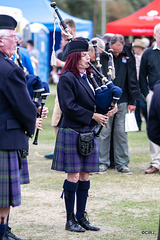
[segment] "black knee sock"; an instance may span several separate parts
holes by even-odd
[[[75,193],[77,190],[78,186],[78,182],[76,183],[70,182],[67,180],[65,180],[64,183],[63,187],[64,189],[64,193],[65,203],[67,215],[67,221],[69,220],[71,215],[74,211],[75,197]]]
[[[79,181],[77,192],[77,211],[76,216],[78,220],[82,218],[83,216],[84,211],[85,213],[86,204],[88,195],[88,191],[90,187],[90,181]]]
[[[160,218],[159,220],[159,229],[158,236],[157,240],[160,240]]]
[[[0,224],[0,240],[3,240],[4,234],[5,236],[7,224]]]

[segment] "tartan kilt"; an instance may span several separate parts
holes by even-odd
[[[99,156],[98,141],[96,136],[94,139],[94,148],[93,152],[89,155],[87,156],[83,156],[78,153],[77,148],[77,140],[78,134],[70,129],[68,128],[60,128],[57,135],[54,153],[51,169],[59,171],[64,171],[67,173],[82,172],[80,171],[89,172],[98,172],[99,170]],[[75,129],[75,131],[80,132],[86,132],[90,130],[89,128],[85,128],[83,129]]]
[[[18,155],[16,149],[15,151],[5,150],[0,150],[0,208],[8,208],[9,206],[16,207],[14,206],[19,206],[21,203],[21,189],[20,184],[25,184],[29,183],[29,175],[27,159],[26,157],[22,159],[21,164],[21,171],[19,168]]]

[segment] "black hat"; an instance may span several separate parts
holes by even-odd
[[[79,52],[88,51],[89,45],[87,41],[88,40],[86,40],[83,38],[77,38],[73,40],[69,43],[68,48],[68,55],[73,52]]]
[[[15,29],[17,25],[17,21],[12,17],[8,15],[4,15],[0,14],[0,29],[7,29],[14,30]]]

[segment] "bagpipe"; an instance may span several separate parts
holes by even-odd
[[[121,88],[118,87],[114,85],[112,81],[108,80],[102,73],[98,71],[96,67],[91,63],[88,64],[94,69],[94,70],[98,75],[101,78],[102,84],[101,86],[98,85],[92,73],[91,72],[90,78],[94,87],[95,91],[96,108],[98,113],[104,114],[106,115],[108,111],[115,107],[116,103],[117,103],[121,96],[122,92]],[[98,138],[103,128],[103,126],[100,126],[98,130],[95,134]]]
[[[66,33],[66,34],[68,37],[68,41],[72,40],[73,38],[73,37],[70,33],[68,28],[67,27],[65,22],[62,18],[57,7],[56,2],[53,2],[49,5],[54,8],[55,12],[57,15],[60,21],[60,24],[63,28]]]
[[[56,66],[56,62],[55,49],[55,37],[56,23],[55,25],[56,19],[56,15],[57,15],[60,21],[60,26],[59,26],[62,32],[67,35],[67,40],[70,41],[74,38],[73,37],[70,33],[68,28],[65,22],[62,18],[57,7],[56,2],[52,2],[50,5],[53,9],[54,7],[54,24],[53,39],[52,53],[51,58],[51,66]],[[63,26],[63,30],[62,28]]]
[[[122,93],[122,89],[114,85],[112,81],[108,80],[102,73],[97,70],[95,66],[91,63],[89,63],[89,64],[93,70],[97,73],[100,78],[101,78],[102,84],[103,85],[99,86],[93,75],[93,73],[91,73],[90,78],[92,82],[93,86],[95,90],[95,97],[97,109],[97,113],[98,112],[102,114],[107,114],[107,112],[113,108],[120,98]]]
[[[99,54],[97,48],[97,43],[94,39],[92,42],[95,51],[95,55],[97,64],[96,68],[92,63],[89,63],[90,67],[97,73],[101,81],[101,86],[99,86],[94,78],[93,74],[91,74],[90,78],[94,87],[95,91],[95,96],[97,111],[98,112],[102,114],[107,114],[107,112],[113,108],[116,104],[120,98],[122,94],[122,89],[117,86],[114,85],[112,81],[115,77],[115,73],[113,60],[113,56],[112,54],[113,50],[111,49],[107,52],[105,51],[109,58],[108,65],[108,70],[107,77],[105,77],[102,73],[101,67]],[[101,125],[96,135],[98,137],[103,127]],[[100,50],[104,51],[103,49]]]
[[[101,81],[100,87],[94,77],[93,73],[91,73],[89,77],[92,82],[93,86],[95,90],[95,94],[96,106],[97,112],[103,114],[107,114],[107,112],[113,108],[120,98],[122,93],[122,89],[118,87],[113,84],[112,80],[114,75],[112,69],[113,63],[113,59],[112,50],[109,50],[111,51],[106,53],[109,55],[108,68],[109,69],[107,79],[102,73],[100,61],[100,60],[97,48],[97,44],[95,40],[94,42],[92,42],[95,52],[96,59],[97,63],[97,68],[91,63],[89,63],[90,67],[96,72]],[[55,2],[52,2],[51,5],[54,9],[57,15],[60,20],[60,22],[68,36],[69,41],[73,40],[72,39],[72,37],[70,34],[68,29],[59,12]],[[100,130],[101,132],[102,127],[100,127],[100,128],[96,135],[99,136]]]
[[[26,79],[27,83],[27,88],[29,92],[29,94],[34,103],[37,107],[41,106],[40,114],[38,114],[38,117],[41,117],[42,111],[46,101],[47,97],[50,93],[49,92],[49,88],[47,83],[42,81],[37,75],[32,75],[28,74],[27,70],[23,66],[21,58],[21,56],[19,48],[19,44],[18,43],[16,49],[15,53],[15,57],[14,62],[20,67],[21,67],[25,74]],[[33,142],[33,144],[37,145],[38,143],[38,139],[39,129],[36,130],[35,138]]]

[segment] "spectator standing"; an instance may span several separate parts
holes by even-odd
[[[103,35],[102,38],[102,39],[105,43],[105,44],[107,48],[107,44],[111,41],[109,40],[115,35],[112,33],[107,33]]]
[[[142,56],[140,68],[139,82],[140,84],[141,91],[144,96],[146,100],[147,106],[147,112],[149,112],[150,105],[153,94],[153,89],[155,84],[160,78],[160,69],[159,65],[160,59],[160,23],[154,27],[154,37],[156,41],[155,45],[146,49]],[[149,141],[150,147],[150,152],[151,160],[149,168],[144,172],[147,174],[153,174],[159,172],[160,166],[160,146],[157,145],[151,141]]]
[[[96,67],[96,65],[97,65],[95,52],[92,41],[95,41],[97,46],[97,50],[99,55],[99,57],[102,52],[102,50],[105,50],[105,44],[103,40],[97,37],[95,37],[93,38],[89,41],[89,50],[90,60],[92,64]]]
[[[114,169],[115,169],[114,157],[113,144],[113,131],[114,125],[114,121],[113,119],[112,126],[111,140],[110,143],[110,164],[109,168]],[[111,39],[114,35],[113,33],[105,33],[102,38],[102,39],[105,43],[105,50],[108,50],[109,48],[109,43]]]
[[[24,42],[23,38],[23,34],[22,34],[19,32],[17,32],[16,35],[17,36],[19,40],[18,42],[20,46],[19,47],[21,57],[23,68],[24,66],[30,75],[34,75],[34,71],[31,60],[30,55],[27,49],[23,47]]]
[[[137,80],[139,80],[139,75],[140,65],[142,54],[143,54],[146,47],[145,48],[145,43],[140,39],[136,38],[138,39],[135,39],[132,45],[135,54],[136,64],[137,76]],[[136,106],[135,115],[137,123],[139,130],[140,131],[141,131],[142,117],[141,115],[143,115],[143,116],[147,122],[147,107],[146,102],[143,96],[142,96],[141,100],[137,100],[136,102]]]
[[[52,120],[51,125],[54,127],[55,131],[56,136],[59,128],[58,125],[60,121],[61,117],[61,111],[59,106],[58,97],[56,93],[55,102],[55,103],[52,116]],[[68,49],[68,37],[65,32],[63,28],[62,26],[62,29],[61,34],[64,41],[62,42],[66,42],[67,40],[67,44],[64,45],[63,49],[63,53],[61,57],[61,59],[56,58],[56,67],[61,68],[65,65],[65,62],[67,57]],[[64,19],[65,23],[69,31],[69,32],[73,37],[73,39],[76,38],[76,27],[75,22],[71,19]],[[53,157],[53,152],[49,154],[46,154],[44,157],[48,159],[52,159]]]
[[[66,19],[64,20],[67,27],[69,31],[69,32],[73,38],[74,40],[76,37],[76,27],[75,22],[71,19]],[[65,63],[67,57],[68,51],[68,44],[65,44],[63,51],[63,55],[61,61],[60,59],[56,59],[56,66],[59,67],[63,67]],[[62,39],[63,37],[65,41],[68,41],[68,36],[66,32],[64,30],[62,26],[62,30],[61,33]]]
[[[99,143],[100,165],[100,171],[106,171],[110,164],[110,145],[112,130],[113,119],[114,120],[113,139],[113,148],[115,167],[119,173],[132,174],[128,167],[129,161],[128,140],[128,136],[125,130],[125,114],[129,111],[134,111],[136,107],[135,106],[135,100],[140,99],[140,95],[136,73],[136,69],[135,58],[130,44],[125,45],[124,38],[122,35],[115,34],[111,39],[109,44],[109,48],[113,49],[113,55],[115,71],[115,78],[113,82],[115,85],[121,88],[123,92],[121,97],[118,103],[118,112],[114,116],[109,118],[105,128],[103,128],[99,138]],[[109,61],[108,54],[102,53],[101,57],[102,69],[103,74],[107,77],[108,69],[108,59]]]
[[[144,37],[141,39],[145,44],[145,48],[148,48],[150,45],[150,40],[148,38]]]
[[[34,71],[34,75],[39,75],[38,72],[38,65],[39,61],[40,53],[38,50],[38,49],[35,48],[34,41],[32,40],[28,40],[26,44],[26,48],[28,51],[30,55],[31,60]]]
[[[159,112],[160,106],[160,80],[155,83],[153,91],[153,95],[150,106],[148,120],[147,127],[147,131],[149,139],[153,142],[159,146],[160,146],[160,110]],[[157,240],[160,240],[160,218],[159,220],[159,227],[158,236]]]

